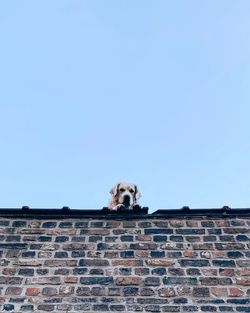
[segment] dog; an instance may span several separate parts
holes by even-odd
[[[123,208],[127,209],[132,210],[135,205],[138,205],[138,201],[141,196],[141,194],[138,189],[138,188],[135,184],[120,182],[115,185],[110,191],[112,197],[109,203],[108,208],[111,210],[118,210],[119,208]]]

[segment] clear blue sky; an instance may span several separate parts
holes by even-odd
[[[108,201],[110,188],[118,181],[136,182],[142,194],[141,204],[153,210],[157,208],[178,208],[186,205],[197,208],[220,207],[227,205],[234,207],[250,207],[250,1],[246,0],[173,1],[121,0],[71,0],[13,1],[0,1],[0,136],[1,142],[0,165],[0,207],[19,207],[23,205],[34,207],[60,207],[67,205],[73,208],[97,208],[105,206]]]

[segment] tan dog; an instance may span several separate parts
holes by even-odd
[[[122,182],[117,184],[112,188],[110,192],[112,196],[112,197],[109,203],[108,208],[111,210],[117,210],[118,208],[122,208],[133,209],[133,206],[138,205],[138,200],[141,196],[140,192],[139,192],[137,187],[135,184],[127,183],[122,183]]]

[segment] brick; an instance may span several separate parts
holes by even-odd
[[[197,236],[185,236],[186,241],[191,242],[200,242],[202,238],[203,237]]]
[[[115,311],[118,312],[116,311],[121,312],[119,311],[124,312],[125,310],[125,306],[123,305],[116,304],[114,305],[110,305],[110,311]]]
[[[60,286],[59,291],[59,295],[64,296],[68,296],[74,294],[75,287],[74,286],[70,286],[69,285],[65,286]]]
[[[109,229],[105,229],[101,228],[103,229],[83,229],[80,231],[80,235],[97,235],[106,236],[110,235],[110,231]]]
[[[28,248],[28,244],[26,243],[3,243],[1,244],[0,245],[0,249],[13,249],[17,250],[26,249]]]
[[[4,276],[0,276],[0,284],[7,285],[20,285],[22,282],[23,278],[19,277]]]
[[[123,290],[123,295],[127,297],[128,296],[135,296],[139,294],[139,288],[137,287],[124,287]]]
[[[50,277],[37,277],[27,278],[26,280],[26,284],[31,285],[57,285],[61,284],[61,279],[60,277],[52,276]]]
[[[26,291],[26,295],[29,296],[36,296],[40,294],[40,289],[38,288],[27,288]]]
[[[193,229],[189,228],[186,229],[184,228],[180,229],[176,229],[176,234],[189,235],[194,235],[198,234],[201,235],[205,234],[205,229],[199,228],[198,229],[194,228]]]
[[[158,248],[157,244],[153,243],[138,243],[134,244],[130,244],[130,249],[135,250],[156,250]]]
[[[141,258],[148,258],[149,256],[149,251],[143,250],[136,250],[135,253],[135,257],[140,259]]]
[[[44,263],[45,266],[52,267],[70,267],[77,266],[77,260],[57,260],[53,259],[55,260],[46,260]]]
[[[237,260],[236,263],[239,267],[250,267],[250,260]]]
[[[13,304],[4,304],[3,307],[3,311],[13,311],[15,308]]]
[[[198,253],[195,251],[187,250],[183,252],[184,257],[194,258],[198,256]]]
[[[244,257],[244,254],[242,252],[238,251],[229,251],[227,254],[228,258],[234,258],[232,259],[236,258],[240,258]]]
[[[148,312],[160,312],[160,306],[158,305],[148,305],[146,306],[145,307],[145,311]]]
[[[140,295],[143,296],[151,296],[155,295],[155,292],[153,288],[142,288],[140,292]]]
[[[54,305],[46,304],[40,304],[42,305],[38,305],[37,309],[41,311],[49,312],[53,311],[55,307]]]
[[[161,276],[166,274],[167,272],[166,268],[162,267],[156,267],[158,268],[154,268],[151,272],[152,275],[157,275]]]
[[[120,253],[120,257],[123,258],[133,258],[134,256],[134,251],[123,251],[121,252]]]
[[[34,276],[34,269],[32,268],[22,268],[24,269],[20,269],[18,272],[18,275],[23,276]]]
[[[127,286],[132,285],[138,285],[142,282],[142,278],[140,277],[135,276],[133,277],[129,276],[131,277],[117,277],[115,280],[116,285],[123,285]]]
[[[218,274],[218,270],[213,268],[204,268],[201,270],[202,274],[202,275],[207,276],[217,276]]]
[[[168,271],[169,274],[173,276],[184,276],[185,274],[185,273],[184,269],[178,268],[169,268]]]
[[[244,296],[244,292],[241,288],[233,287],[231,288],[229,288],[229,296],[232,297],[240,297]]]
[[[160,284],[160,279],[157,277],[146,277],[144,281],[144,285],[147,286],[159,286]]]
[[[42,225],[43,228],[56,228],[57,224],[57,222],[44,222]]]
[[[187,277],[164,277],[163,280],[163,284],[168,285],[179,285],[177,284],[186,285],[184,284],[192,285],[196,285],[198,283],[197,278]]]
[[[201,284],[204,285],[210,286],[223,285],[228,285],[232,284],[232,280],[230,278],[226,278],[210,277],[201,277],[200,280]]]
[[[184,237],[180,235],[171,235],[169,238],[170,241],[179,242],[183,242],[184,241]]]
[[[212,264],[215,266],[228,267],[235,267],[236,265],[235,266],[235,261],[233,260],[212,260]]]
[[[206,228],[207,227],[215,227],[215,223],[212,221],[201,221],[201,226]]]
[[[119,288],[108,288],[108,295],[111,296],[121,296],[121,289]],[[133,287],[129,287],[127,288],[131,288]]]
[[[113,277],[81,277],[80,279],[80,283],[84,285],[91,285],[95,284],[100,285],[109,285],[114,283]]]
[[[42,289],[42,295],[47,296],[53,296],[57,295],[57,289],[52,287],[46,287]]]
[[[32,305],[21,305],[21,309],[20,307],[21,311],[21,312],[34,311],[34,306]]]
[[[79,262],[79,266],[88,266],[86,267],[91,266],[109,266],[109,261],[105,259],[81,259]]]
[[[120,238],[122,242],[133,242],[134,240],[134,236],[130,235],[123,235],[125,236],[121,236]]]
[[[76,295],[81,296],[90,296],[91,294],[91,289],[88,287],[78,287],[76,291]]]
[[[213,244],[211,243],[196,243],[194,244],[193,245],[193,249],[196,250],[213,250]]]
[[[237,285],[250,286],[250,277],[237,277],[236,279],[236,283]]]
[[[211,288],[211,292],[214,296],[219,297],[226,297],[227,295],[227,288],[213,287]]]
[[[56,269],[54,273],[54,275],[68,275],[70,271],[69,269],[63,268],[58,268],[60,269]]]
[[[94,269],[90,269],[89,274],[92,275],[104,275],[104,270],[99,268],[96,269],[95,267]]]
[[[187,275],[196,276],[197,275],[201,275],[201,273],[200,269],[196,268],[189,268],[186,270],[187,274]]]
[[[200,260],[194,259],[195,260],[185,259],[181,259],[183,260],[178,260],[179,264],[184,267],[187,266],[201,267],[206,266],[210,266],[210,264],[208,260],[202,260],[204,259]]]
[[[193,296],[196,297],[209,297],[210,295],[209,288],[207,287],[194,287],[193,290]]]
[[[149,274],[150,272],[149,268],[148,268],[142,267],[144,268],[136,268],[134,269],[135,275],[141,276],[145,276]]]
[[[6,242],[20,242],[21,238],[21,236],[17,235],[11,235],[6,237]],[[4,236],[3,237],[4,239]]]
[[[242,243],[215,243],[215,248],[219,250],[241,250],[245,249],[245,245]]]
[[[14,296],[21,295],[22,291],[22,288],[20,287],[8,287],[5,292],[5,295],[10,295]]]
[[[136,239],[136,241],[152,241],[152,237],[149,235],[139,235],[135,237]]]
[[[133,260],[129,259],[119,259],[117,260],[113,260],[111,261],[113,266],[129,266],[138,267],[143,266],[143,260],[131,259]]]
[[[225,228],[223,229],[224,233],[229,234],[239,234],[248,233],[250,232],[248,228],[239,228],[231,227],[229,228]]]
[[[178,306],[164,306],[163,308],[163,312],[180,312],[180,307]]]
[[[14,260],[13,265],[24,267],[28,266],[33,267],[37,267],[42,265],[42,261],[33,259],[29,259],[31,260],[23,260],[15,261]]]
[[[151,251],[150,254],[151,257],[154,258],[160,258],[165,257],[165,251]]]
[[[201,306],[201,311],[204,312],[216,312],[217,310],[216,306]]]
[[[148,229],[145,229],[145,235],[149,235],[162,234],[173,234],[173,229],[165,228],[152,228]]]
[[[237,235],[236,238],[237,241],[249,241],[250,240],[249,236],[245,235]]]
[[[65,277],[64,278],[64,282],[67,283],[74,283],[74,284],[78,282],[78,277],[71,276],[67,276]]]
[[[167,267],[175,264],[175,261],[174,260],[160,259],[150,259],[146,261],[146,264],[150,266],[158,266],[162,267],[165,266]]]
[[[158,236],[154,236],[153,239],[154,242],[166,242],[167,240],[167,236],[163,236],[159,235]]]
[[[109,311],[108,305],[106,304],[94,304],[93,306],[93,310],[96,311],[101,311],[101,312],[105,311]]]
[[[235,271],[234,269],[226,268],[220,268],[219,271],[219,275],[222,276],[226,276],[231,277],[235,275]]]
[[[173,287],[169,287],[167,288],[160,288],[158,291],[158,295],[161,297],[175,297],[176,295],[175,289]]]

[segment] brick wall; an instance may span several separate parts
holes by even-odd
[[[250,220],[246,218],[218,219],[209,218],[177,219],[170,218],[166,219],[158,218],[120,220],[114,217],[113,219],[77,219],[55,220],[0,218],[0,311],[25,312],[139,312],[250,312],[250,243],[249,238]]]

